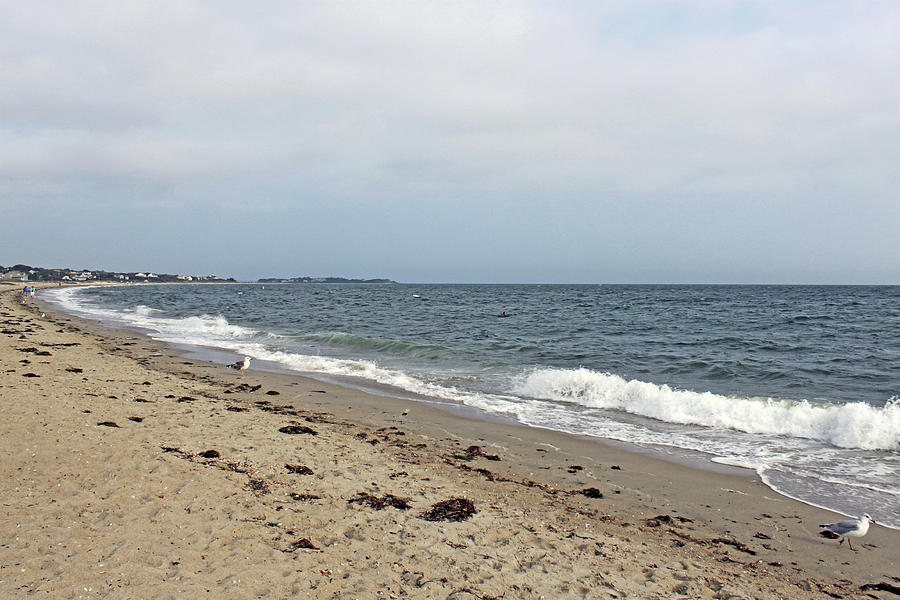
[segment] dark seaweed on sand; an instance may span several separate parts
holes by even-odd
[[[347,503],[354,503],[366,505],[377,510],[381,510],[389,506],[402,510],[410,509],[409,498],[402,498],[389,494],[379,497],[361,491],[358,495],[350,499]]]
[[[589,487],[584,489],[577,492],[576,493],[583,495],[589,498],[594,498],[596,499],[603,498],[603,494],[598,489],[593,487]]]
[[[251,386],[251,385],[244,383],[233,388],[234,391],[239,392],[243,392],[252,393],[260,389],[262,385]]]
[[[452,458],[459,460],[469,461],[476,457],[481,457],[493,461],[499,461],[501,460],[499,456],[486,454],[481,446],[473,445],[465,448],[465,454],[456,454],[452,455]]]
[[[294,435],[299,434],[303,434],[318,435],[318,432],[308,427],[300,425],[289,425],[287,426],[281,427],[278,431],[282,433]]]
[[[896,595],[900,595],[900,586],[894,585],[888,582],[880,582],[876,583],[870,583],[864,584],[859,588],[864,591],[870,590],[883,591],[891,592]]]
[[[430,509],[418,516],[427,521],[462,521],[468,519],[477,512],[472,501],[466,498],[458,497],[433,504]]]
[[[317,500],[322,498],[317,495],[312,494],[288,493],[290,498],[296,501],[300,501]]]
[[[269,485],[265,479],[249,477],[248,487],[258,495],[265,494],[270,492]]]
[[[285,464],[285,468],[291,473],[303,475],[311,475],[315,473],[308,467],[304,465],[299,465]]]

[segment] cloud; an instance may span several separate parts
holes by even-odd
[[[0,10],[0,113],[0,169],[8,192],[39,179],[51,187],[69,181],[154,182],[152,188],[178,191],[156,196],[159,203],[190,197],[212,204],[265,189],[256,204],[275,210],[315,195],[335,204],[376,203],[410,207],[454,201],[472,205],[514,197],[540,214],[549,201],[592,215],[591,204],[631,203],[643,218],[654,212],[653,201],[735,206],[768,196],[795,208],[786,217],[812,209],[828,214],[838,198],[878,206],[897,226],[895,150],[900,139],[899,10],[894,3],[709,3],[371,2],[271,3],[165,2],[12,3]]]

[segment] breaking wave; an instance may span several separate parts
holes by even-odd
[[[629,381],[619,376],[582,368],[577,370],[537,369],[528,374],[515,390],[517,394],[538,399],[572,403],[590,408],[616,410],[671,423],[730,429],[753,434],[781,435],[823,441],[838,447],[872,450],[900,450],[900,398],[890,398],[882,408],[859,402],[840,404],[824,404],[768,398],[727,397],[709,392],[698,392],[673,389],[667,386],[633,380]]]

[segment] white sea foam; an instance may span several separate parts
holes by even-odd
[[[574,403],[585,407],[617,410],[670,423],[697,425],[715,428],[725,428],[756,434],[780,435],[824,441],[839,447],[875,450],[897,450],[900,446],[900,400],[892,398],[881,408],[860,402],[844,404],[815,404],[805,401],[792,401],[767,398],[733,398],[706,392],[687,391],[635,380],[628,381],[619,376],[582,368],[576,370],[554,369],[537,369],[528,374],[514,392],[527,397]]]
[[[164,311],[144,305],[138,305],[131,311],[125,311],[128,312],[132,312],[143,317],[148,317],[155,314],[160,314],[164,312]]]
[[[256,330],[229,323],[226,318],[220,315],[203,315],[178,318],[163,318],[164,311],[145,305],[138,305],[131,309],[117,310],[107,310],[88,303],[79,292],[87,288],[61,288],[50,295],[49,299],[57,303],[64,309],[78,314],[121,325],[149,330],[155,339],[167,342],[200,345],[220,345],[224,342],[250,339],[257,334]]]

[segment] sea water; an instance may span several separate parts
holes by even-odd
[[[138,329],[158,340],[191,347],[215,348],[251,357],[262,364],[403,397],[468,407],[487,417],[500,415],[531,426],[659,448],[703,452],[713,461],[755,469],[767,485],[788,496],[849,515],[870,514],[880,523],[900,529],[900,286],[710,286],[312,284],[210,284],[64,288],[43,293],[65,310],[115,326]]]

